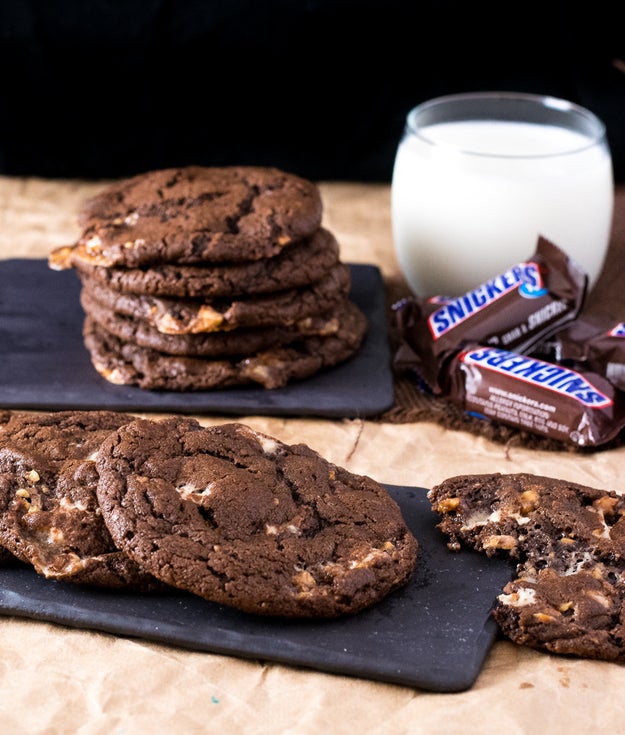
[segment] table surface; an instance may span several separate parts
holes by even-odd
[[[2,733],[134,733],[205,732],[238,733],[354,733],[472,733],[545,731],[559,733],[602,731],[625,732],[619,705],[625,686],[625,669],[621,664],[562,658],[524,648],[498,638],[476,683],[469,690],[446,695],[271,663],[191,651],[139,640],[16,618],[0,618],[0,720]],[[620,491],[625,447],[584,454],[504,446],[467,432],[448,430],[433,422],[393,423],[378,420],[286,418],[249,415],[239,420],[289,443],[305,442],[331,461],[384,483],[428,487],[452,475],[488,472],[530,472]],[[0,257],[45,258],[53,247],[72,242],[78,233],[76,214],[86,196],[100,190],[105,182],[57,181],[0,177]],[[343,261],[377,264],[388,283],[401,281],[392,246],[390,219],[390,190],[387,185],[321,182],[325,225],[337,235]],[[232,418],[206,415],[197,417],[204,423],[219,423]]]

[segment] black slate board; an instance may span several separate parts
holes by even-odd
[[[253,387],[195,392],[146,391],[133,386],[118,386],[108,383],[94,370],[82,341],[82,324],[84,315],[79,302],[80,283],[74,271],[53,272],[44,260],[11,259],[0,262],[0,407],[48,410],[77,409],[97,409],[199,413],[286,415],[346,418],[375,415],[389,408],[393,402],[393,385],[384,286],[380,270],[375,265],[351,264],[352,284],[351,297],[369,319],[369,330],[360,352],[350,361],[298,383],[274,390]]]
[[[424,488],[387,486],[421,546],[413,581],[372,608],[349,618],[326,621],[288,621],[245,614],[185,593],[148,596],[99,590],[46,580],[27,567],[0,567],[0,614],[13,615],[127,636],[133,636],[190,649],[270,661],[440,692],[458,692],[472,687],[498,632],[490,611],[495,598],[512,575],[512,568],[505,560],[491,559],[472,551],[449,552],[441,533],[435,527],[437,515],[432,512]]]

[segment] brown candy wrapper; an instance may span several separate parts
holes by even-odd
[[[582,316],[551,338],[555,357],[558,362],[594,372],[604,377],[618,389],[625,390],[625,321],[611,320],[599,317]]]
[[[472,415],[500,422],[582,447],[592,447],[607,443],[617,435],[625,425],[625,395],[603,377],[589,372],[581,373],[570,368],[510,351],[482,345],[472,345],[460,352],[448,365],[446,374],[449,399]]]
[[[409,297],[393,305],[393,309],[402,340],[394,358],[395,368],[415,372],[435,394],[444,392],[445,366],[466,344],[475,343],[527,353],[577,316],[581,309],[587,290],[587,277],[583,270],[558,247],[543,237],[539,237],[534,255],[526,261],[518,264],[461,296],[452,298],[439,296],[423,299]]]

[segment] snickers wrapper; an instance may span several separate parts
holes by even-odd
[[[621,390],[625,390],[625,321],[594,315],[592,316],[581,316],[552,338],[555,359],[560,363],[576,367],[580,369],[597,373]]]
[[[392,305],[400,335],[400,344],[394,356],[394,366],[400,371],[414,372],[434,394],[446,393],[447,365],[468,344],[477,343],[501,349],[527,353],[576,318],[583,305],[587,289],[587,276],[580,266],[555,244],[541,236],[531,257],[458,297],[437,296],[426,299],[409,297]]]
[[[499,348],[475,344],[468,346],[454,357],[447,366],[448,399],[472,415],[492,420],[582,447],[594,447],[607,443],[617,435],[625,425],[625,395],[602,376],[589,372],[579,372],[568,367]]]

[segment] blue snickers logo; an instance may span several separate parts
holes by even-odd
[[[622,322],[615,325],[608,333],[609,337],[625,338],[625,323]]]
[[[434,341],[438,339],[477,313],[483,310],[507,294],[516,289],[523,298],[537,298],[546,294],[547,290],[544,286],[539,267],[536,263],[531,262],[521,263],[461,296],[457,298],[442,300],[441,308],[431,314],[428,319],[428,325]]]

